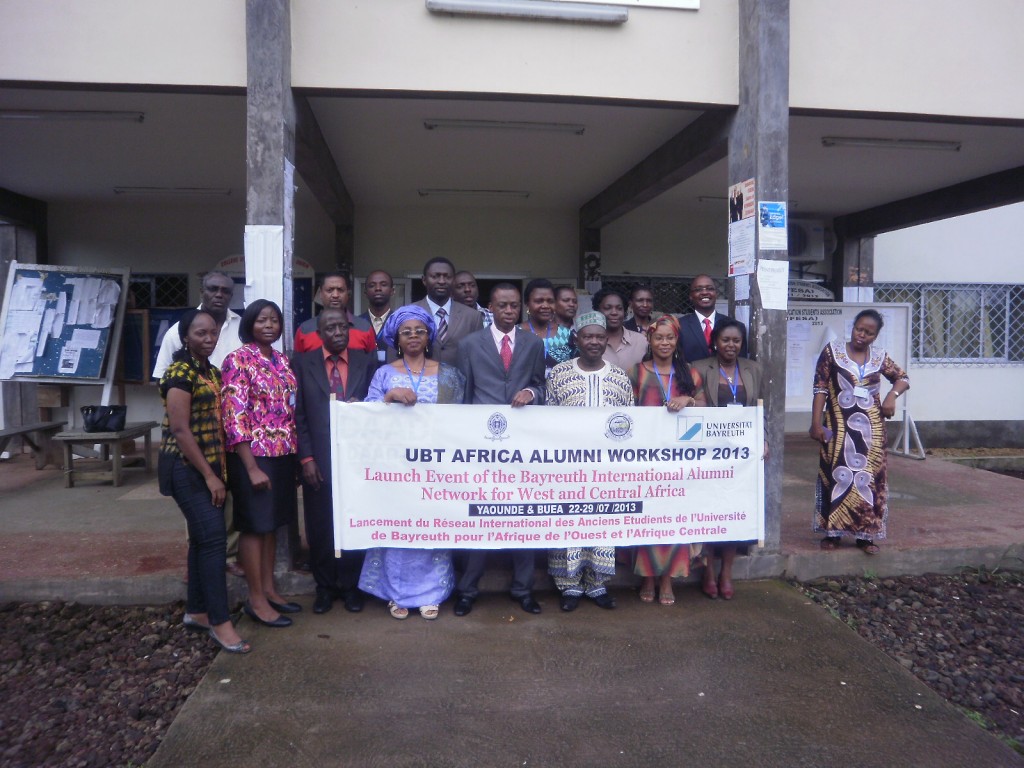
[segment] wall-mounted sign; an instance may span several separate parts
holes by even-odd
[[[700,0],[597,0],[602,5],[612,5],[617,6],[661,8],[691,10],[699,10],[700,6]],[[559,2],[576,3],[594,3],[596,0],[558,0]]]

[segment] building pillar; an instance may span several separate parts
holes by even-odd
[[[272,299],[281,307],[284,321],[282,349],[291,351],[294,335],[292,272],[294,240],[294,192],[296,116],[291,86],[290,0],[246,0],[247,78],[247,203],[245,245],[246,277],[245,300],[247,304],[258,298]],[[277,536],[277,571],[290,570],[300,543],[297,519]]]
[[[789,0],[739,0],[739,104],[730,130],[728,152],[728,176],[730,185],[754,178],[757,201],[788,201],[789,89],[789,49],[790,17]],[[772,450],[765,466],[765,545],[768,551],[778,551],[781,538],[786,356],[786,310],[764,309],[755,269],[750,279],[750,299],[734,303],[734,314],[748,324],[748,345],[751,356],[757,359],[763,368],[768,390],[765,412],[766,439]],[[755,253],[756,261],[787,260],[787,251],[765,250],[758,238]]]
[[[873,290],[874,282],[874,236],[858,238],[842,238],[833,258],[833,277],[834,291],[837,301],[850,302],[870,302],[874,300]]]
[[[4,290],[13,262],[21,264],[39,263],[39,246],[40,238],[35,227],[41,227],[45,232],[46,220],[46,204],[41,201],[33,201],[28,198],[23,198],[36,215],[32,217],[33,226],[0,222],[0,291]],[[4,427],[35,422],[40,419],[36,383],[0,382],[0,426]],[[11,451],[21,445],[21,438],[16,438],[10,447]]]
[[[246,0],[247,70],[247,204],[245,247],[246,263],[246,304],[257,298],[272,299],[281,306],[284,316],[283,348],[290,351],[294,333],[292,310],[292,266],[294,242],[295,145],[296,121],[290,74],[291,57],[290,0]]]

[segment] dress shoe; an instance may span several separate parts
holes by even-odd
[[[240,578],[245,578],[245,572],[243,567],[235,561],[230,561],[226,563],[226,572],[231,575]]]
[[[607,592],[592,598],[596,605],[604,609],[614,609],[616,606],[616,600]]]
[[[333,603],[333,595],[331,590],[327,589],[317,588],[313,609],[314,614],[322,614],[331,610]]]
[[[580,600],[580,596],[575,596],[563,595],[560,602],[560,607],[562,611],[569,612],[574,611],[579,606]]]
[[[513,595],[512,600],[518,603],[525,612],[535,614],[541,613],[541,607],[531,594],[520,596]]]
[[[288,627],[292,625],[292,620],[285,616],[280,616],[276,619],[270,621],[260,618],[248,602],[243,605],[243,610],[248,617],[259,623],[269,627],[278,628]]]
[[[278,603],[268,599],[268,603],[273,609],[282,614],[292,614],[302,612],[302,606],[299,604],[294,602]]]
[[[453,611],[455,616],[463,616],[467,615],[472,611],[473,605],[473,599],[463,596],[459,596],[455,602]]]
[[[364,594],[355,587],[346,593],[344,597],[344,606],[346,611],[354,613],[362,612],[366,600]]]

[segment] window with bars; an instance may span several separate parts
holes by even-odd
[[[602,277],[602,286],[617,289],[628,299],[631,290],[637,283],[651,286],[654,296],[654,309],[659,312],[678,314],[685,314],[693,311],[689,298],[689,286],[693,278],[692,276],[682,277],[649,277],[622,275],[611,275]],[[724,299],[726,281],[715,277],[720,299]]]
[[[880,302],[903,302],[912,304],[912,357],[915,363],[946,365],[975,364],[1024,364],[1024,286],[997,284],[903,283],[880,283],[875,285],[874,298]]]
[[[165,308],[176,308],[189,306],[188,295],[188,275],[173,273],[133,273],[130,278],[129,287],[132,308],[143,309],[160,307]]]

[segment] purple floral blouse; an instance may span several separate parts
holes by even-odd
[[[298,452],[295,418],[296,379],[286,358],[274,349],[271,360],[265,359],[256,344],[247,344],[228,354],[222,365],[223,387],[222,392],[223,422],[228,450],[240,443],[249,442],[253,456],[276,457]]]

